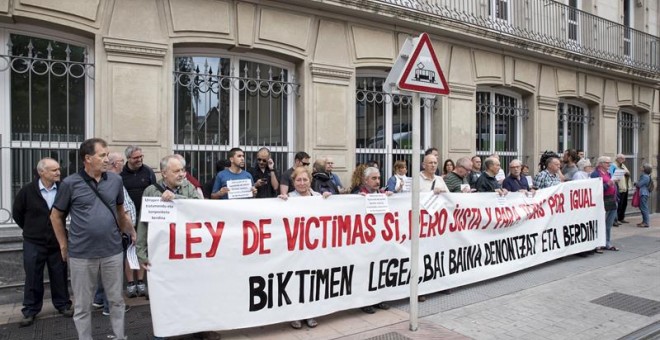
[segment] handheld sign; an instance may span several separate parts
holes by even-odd
[[[449,94],[449,88],[427,33],[422,33],[419,38],[414,50],[406,64],[397,83],[398,89],[416,92],[438,94],[445,95]]]

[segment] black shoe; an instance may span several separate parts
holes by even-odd
[[[72,317],[74,313],[74,308],[73,310],[72,306],[67,306],[67,307],[60,310],[59,309],[59,313],[63,315],[63,317]]]
[[[26,316],[20,321],[19,326],[20,328],[25,327],[31,326],[34,323],[35,317],[34,315],[30,316]]]
[[[374,314],[375,312],[375,311],[374,307],[370,306],[366,306],[368,307],[362,307],[361,310],[365,313],[370,314]]]
[[[376,305],[375,306],[375,307],[383,310],[387,310],[391,308],[390,307],[387,303],[382,302],[384,303],[380,303]]]

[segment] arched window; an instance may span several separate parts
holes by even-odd
[[[393,164],[398,160],[406,160],[408,168],[409,177],[413,172],[411,168],[412,160],[412,129],[413,125],[412,116],[413,104],[412,97],[382,92],[386,74],[377,72],[373,75],[362,72],[362,75],[357,77],[356,92],[356,164],[377,161],[381,171],[381,176],[384,180],[393,173]],[[427,130],[430,125],[430,114],[435,100],[421,99],[421,115],[420,148],[422,152],[430,145],[430,134]]]
[[[26,27],[20,30],[0,27],[0,121],[7,122],[0,124],[0,175],[1,209],[0,224],[12,222],[8,212],[12,201],[19,189],[34,178],[36,165],[41,158],[50,157],[60,162],[62,178],[77,171],[81,166],[78,154],[79,144],[90,135],[92,130],[94,65],[90,55],[93,42],[74,36],[41,28]]]
[[[522,100],[520,96],[512,92],[498,89],[489,89],[485,88],[476,92],[476,154],[484,158],[494,153],[499,155],[501,166],[506,172],[509,162],[514,159],[522,159],[522,119],[527,116],[528,110],[522,106]]]
[[[620,109],[618,116],[618,142],[617,153],[623,154],[626,158],[626,165],[632,174],[632,178],[634,179],[638,178],[638,170],[640,165],[638,160],[639,144],[639,131],[642,126],[637,113],[628,109]]]
[[[558,146],[557,151],[562,152],[569,149],[582,150],[588,155],[588,127],[592,118],[587,106],[579,102],[569,100],[561,99],[558,105]]]
[[[256,160],[254,156],[261,147],[268,147],[277,168],[281,171],[287,168],[294,152],[293,133],[294,102],[298,89],[292,71],[293,65],[249,55],[237,55],[221,51],[201,54],[179,50],[175,57],[174,84],[174,152],[183,154],[193,175],[203,183],[215,176],[215,161],[227,159],[227,152],[234,147],[241,147],[246,153],[246,167],[252,167]]]

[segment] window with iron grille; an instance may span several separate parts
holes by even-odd
[[[522,134],[522,122],[523,118],[527,117],[528,110],[522,107],[522,101],[520,97],[512,93],[492,89],[487,91],[478,91],[476,94],[476,154],[485,158],[494,153],[499,155],[501,166],[506,172],[509,162],[514,159],[522,159],[522,150],[521,146]]]
[[[409,177],[413,172],[411,168],[412,160],[412,138],[413,128],[412,114],[413,106],[412,97],[387,93],[383,92],[383,83],[386,77],[372,76],[361,76],[357,78],[356,91],[356,164],[365,163],[372,160],[377,162],[381,171],[382,185],[393,172],[393,164],[398,160],[406,160],[408,168]],[[430,113],[434,104],[433,100],[423,98],[417,105],[421,105],[420,116],[421,120],[420,143],[421,155],[430,143],[429,139]]]
[[[279,172],[288,168],[293,158],[293,124],[295,96],[298,92],[298,87],[290,70],[291,65],[282,65],[269,61],[249,59],[242,56],[194,55],[182,55],[175,58],[174,84],[174,152],[184,155],[190,172],[202,183],[209,181],[216,174],[215,165],[218,160],[226,160],[228,151],[234,147],[241,147],[246,153],[246,167],[252,167],[256,161],[256,152],[262,147],[268,147]]]
[[[626,159],[626,164],[631,173],[633,179],[638,179],[638,169],[640,165],[638,158],[639,138],[639,132],[643,125],[639,120],[639,117],[637,113],[631,110],[621,109],[618,114],[618,153],[624,155]]]
[[[588,135],[588,128],[591,118],[588,107],[580,103],[562,100],[558,104],[558,151],[562,152],[569,149],[583,150],[587,156]]]
[[[41,158],[50,157],[60,162],[62,178],[77,171],[81,166],[78,154],[79,145],[89,134],[90,129],[89,118],[93,111],[92,95],[94,71],[94,65],[88,61],[88,44],[72,40],[67,41],[62,38],[52,38],[42,35],[0,29],[0,110],[3,122],[8,124],[0,124],[0,186],[2,194],[2,208],[8,209],[13,198],[21,187],[32,180],[36,173],[36,165]],[[0,217],[0,223],[7,223],[11,220]]]

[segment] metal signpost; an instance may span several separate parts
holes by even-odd
[[[418,328],[418,278],[420,199],[419,194],[420,182],[417,173],[420,168],[420,93],[429,94],[433,97],[438,94],[445,95],[449,94],[449,89],[427,33],[422,33],[419,37],[414,39],[408,38],[403,45],[398,58],[388,76],[384,85],[385,91],[394,92],[394,85],[403,92],[411,92],[413,111],[412,140],[413,146],[412,153],[412,199],[411,254],[410,258],[411,268],[410,295],[410,330],[415,332]]]

